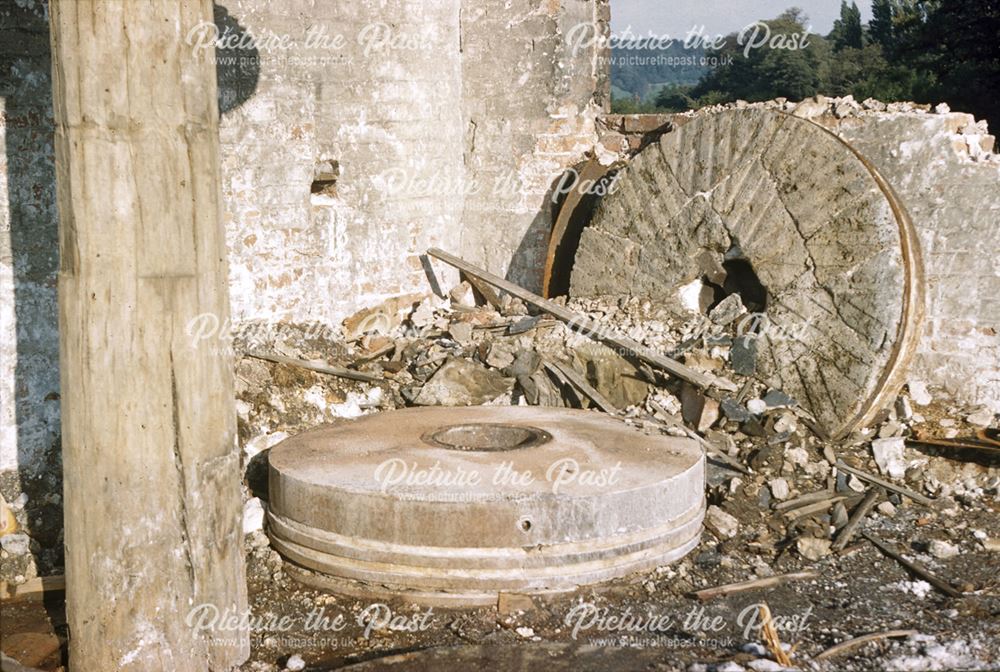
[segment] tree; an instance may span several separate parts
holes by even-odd
[[[997,38],[1000,33],[1000,0],[874,0],[873,17],[867,40],[856,3],[841,2],[841,16],[826,39],[810,34],[807,48],[788,49],[772,48],[768,45],[745,52],[736,34],[728,36],[720,54],[724,63],[704,76],[686,95],[697,106],[737,100],[758,101],[778,97],[800,100],[818,93],[841,96],[851,94],[860,99],[871,97],[885,101],[908,100],[920,103],[948,102],[954,109],[970,112],[1000,128],[1000,50]],[[793,8],[766,23],[773,34],[802,32],[806,19],[800,10]],[[676,90],[662,92],[661,103],[675,107],[685,101]]]
[[[849,6],[845,0],[841,1],[840,18],[835,21],[833,29],[829,37],[832,42],[836,51],[840,51],[846,48],[861,49],[863,41],[863,35],[860,10],[854,1]]]
[[[660,88],[654,101],[657,109],[670,112],[679,112],[689,110],[697,106],[696,101],[690,97],[693,86],[677,85],[671,85]]]
[[[722,94],[722,100],[744,99],[750,101],[757,101],[780,97],[799,99],[814,95],[822,88],[821,76],[827,45],[822,36],[809,34],[806,47],[786,48],[774,48],[769,44],[747,50],[745,41],[742,45],[738,34],[730,34],[719,54],[725,64],[718,67],[700,80],[690,94],[701,105],[708,104],[709,93],[714,101]],[[763,22],[768,26],[771,35],[799,35],[805,31],[806,17],[794,7],[775,19]]]
[[[884,50],[891,51],[894,44],[894,29],[893,25],[896,3],[892,0],[873,0],[872,7],[873,18],[869,24],[869,34],[873,42],[878,45]]]
[[[939,100],[946,100],[955,108],[992,120],[994,128],[1000,126],[1000,19],[1000,0],[964,0],[960,2],[936,0],[922,0],[917,7],[917,19],[913,20],[905,52],[933,72],[940,83],[934,92]]]

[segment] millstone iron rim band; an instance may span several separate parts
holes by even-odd
[[[496,599],[499,591],[547,592],[564,590],[672,562],[698,545],[704,513],[704,459],[700,446],[687,438],[647,436],[618,420],[596,412],[530,407],[431,407],[382,413],[310,431],[279,444],[271,451],[268,532],[276,549],[291,563],[294,575],[306,583],[349,594],[397,594],[429,603],[484,604]],[[388,458],[419,466],[437,465],[439,472],[498,473],[506,462],[509,472],[535,475],[533,481],[515,486],[484,478],[478,484],[456,483],[452,491],[439,484],[404,484],[388,489],[372,477]],[[583,478],[585,474],[611,473],[617,477],[555,485],[558,479]],[[564,464],[573,459],[568,471],[550,471],[551,464]]]

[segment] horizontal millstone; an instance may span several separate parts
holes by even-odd
[[[704,459],[699,446],[686,438],[647,436],[617,420],[594,412],[521,407],[417,408],[383,413],[301,434],[271,451],[269,533],[276,548],[296,565],[339,579],[419,591],[474,594],[510,590],[559,590],[674,561],[697,544],[704,512]],[[386,464],[406,465],[406,470],[390,474]]]

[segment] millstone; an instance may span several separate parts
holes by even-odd
[[[918,340],[923,311],[923,281],[917,237],[904,208],[876,170],[844,141],[812,122],[773,111],[746,110],[702,115],[668,133],[639,153],[619,177],[616,190],[602,200],[589,226],[583,230],[569,287],[572,296],[631,295],[677,304],[679,291],[701,281],[721,294],[740,293],[753,312],[736,323],[738,333],[754,338],[756,378],[792,396],[817,419],[819,428],[836,439],[865,424],[896,395]]]
[[[534,592],[558,591],[665,564],[681,557],[698,544],[704,512],[704,460],[700,446],[686,438],[645,435],[617,420],[595,412],[531,407],[429,407],[386,412],[312,430],[282,442],[270,452],[268,532],[275,547],[292,565],[291,571],[299,580],[336,591],[359,595],[397,593],[419,603],[492,604],[501,591]]]

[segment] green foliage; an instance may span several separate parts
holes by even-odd
[[[896,62],[913,63],[933,74],[935,79],[928,95],[936,100],[946,100],[955,109],[969,112],[992,121],[994,128],[1000,127],[1000,25],[1000,0],[912,0],[898,23],[903,27],[895,48]]]
[[[696,101],[690,96],[693,87],[689,85],[675,85],[661,87],[654,100],[655,105],[658,110],[669,112],[680,112],[695,108],[697,105]]]
[[[862,49],[863,35],[860,10],[854,1],[848,6],[846,0],[841,1],[840,18],[835,21],[833,29],[828,38],[833,44],[836,51],[840,51],[846,48]]]
[[[611,112],[617,114],[645,114],[660,112],[654,102],[641,100],[638,96],[624,97],[617,97],[613,95],[611,101]]]
[[[704,53],[701,49],[686,49],[678,42],[665,49],[653,48],[614,48],[611,59],[611,79],[615,87],[645,100],[654,97],[660,87],[672,85],[690,85],[695,83],[708,71],[708,67],[702,64],[701,60]]]
[[[823,66],[829,48],[824,39],[817,35],[809,35],[804,48],[770,48],[776,36],[802,35],[805,31],[804,18],[800,12],[789,10],[776,19],[764,22],[772,38],[768,45],[747,50],[748,44],[753,44],[751,35],[729,35],[720,53],[728,64],[720,66],[702,78],[690,94],[702,104],[710,104],[708,94],[714,92],[726,93],[728,100],[741,99],[749,101],[759,101],[779,97],[799,99],[813,95],[820,91]]]
[[[773,36],[801,34],[808,22],[800,10],[794,8],[765,23],[773,39],[761,46],[748,50],[738,34],[729,35],[718,55],[721,65],[705,73],[695,84],[688,70],[684,77],[664,78],[663,72],[641,78],[646,88],[640,96],[655,95],[651,103],[614,99],[615,111],[674,111],[736,100],[758,101],[781,97],[797,101],[820,93],[836,96],[851,94],[859,100],[871,97],[885,101],[906,100],[932,104],[946,100],[953,109],[969,112],[1000,125],[1000,0],[873,0],[871,24],[864,26],[856,2],[842,2],[840,17],[827,37],[809,34],[805,46],[778,41]]]
[[[893,21],[898,3],[893,0],[873,0],[872,5],[873,18],[869,24],[869,35],[872,41],[882,49],[888,51],[892,49],[894,44],[894,32]]]

